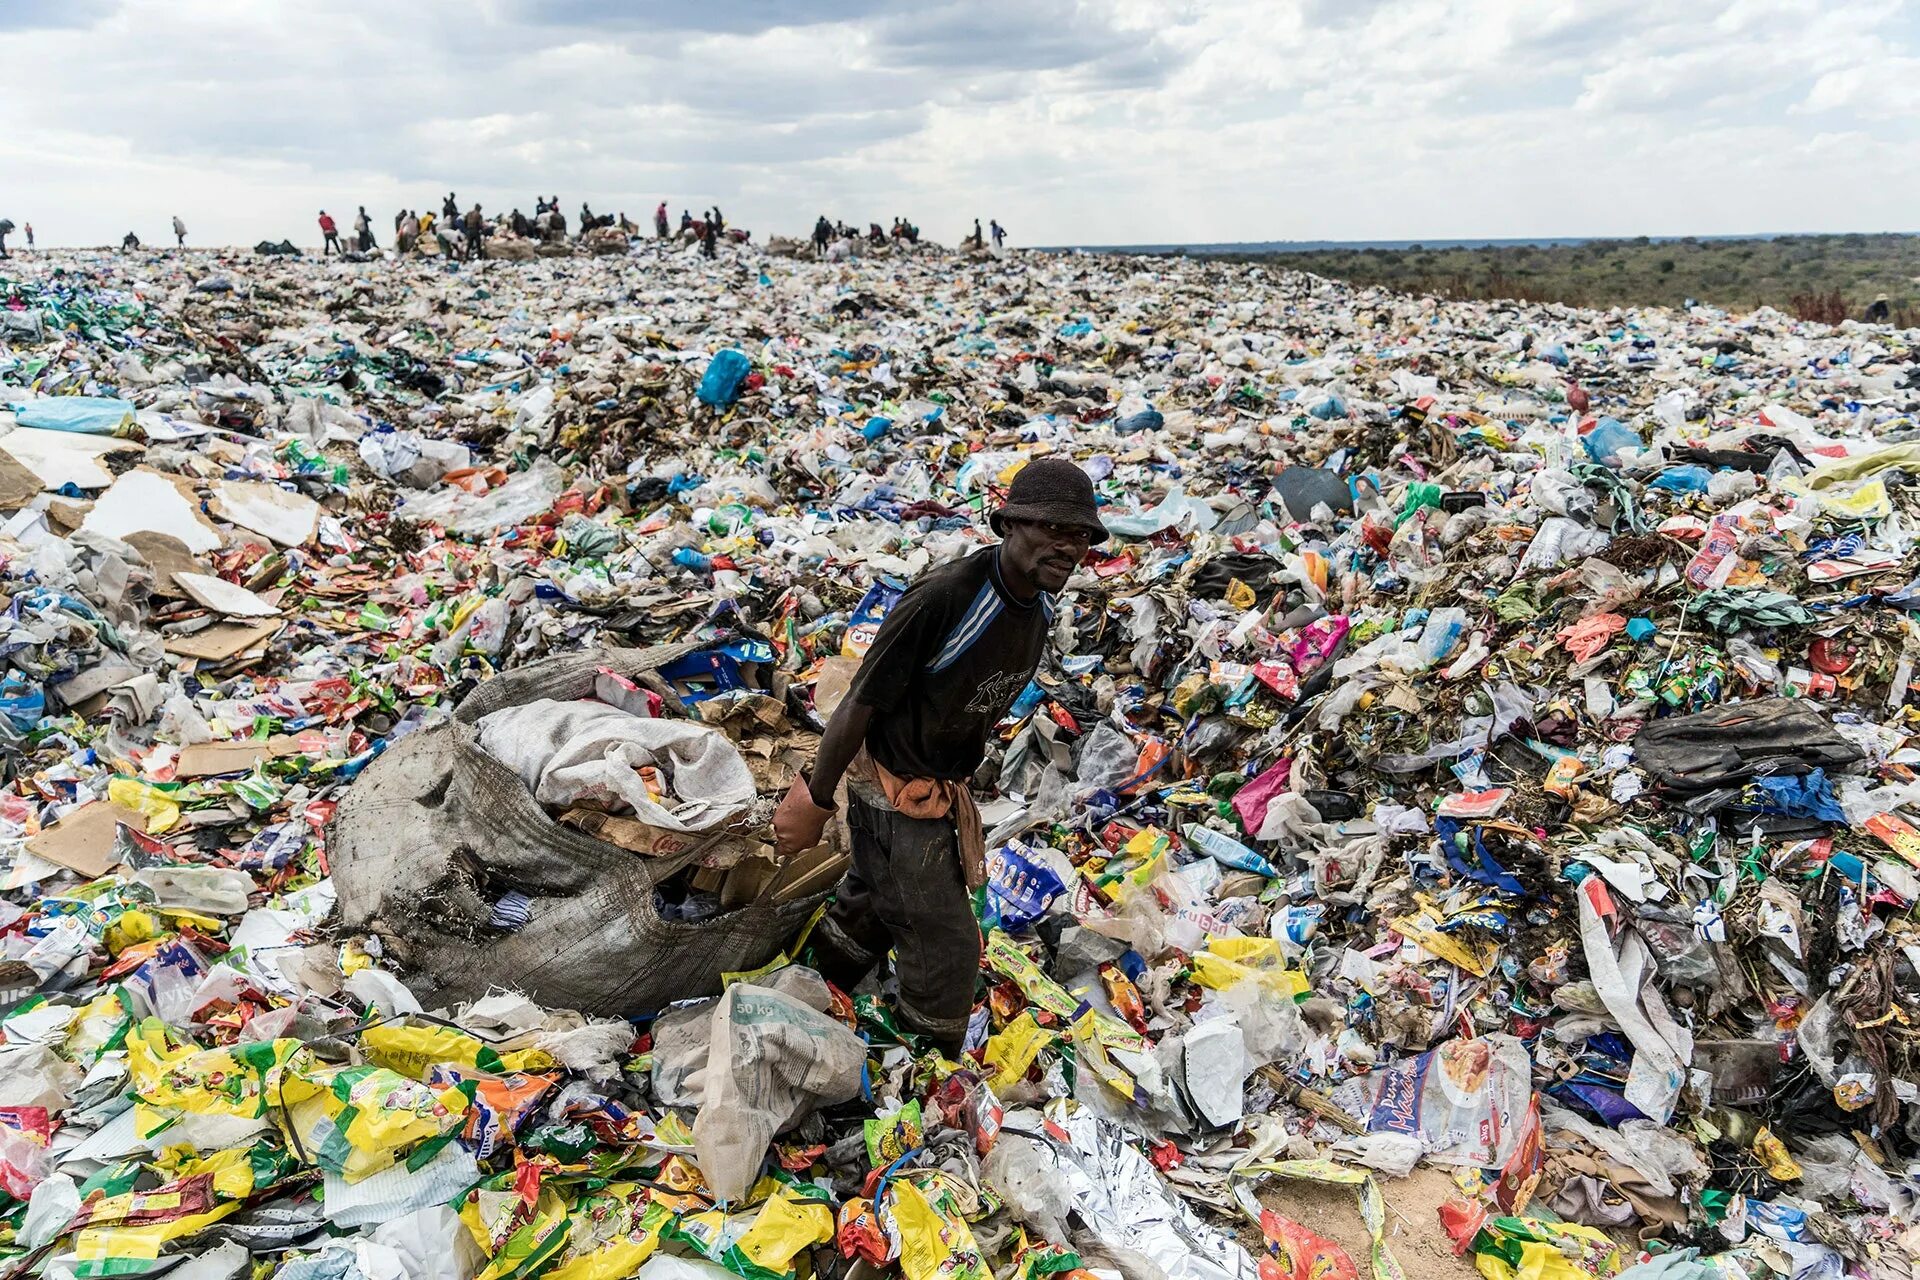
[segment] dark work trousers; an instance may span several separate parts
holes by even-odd
[[[902,1028],[924,1035],[949,1056],[957,1055],[965,1040],[981,960],[981,941],[959,859],[955,826],[950,819],[917,819],[866,803],[849,790],[847,803],[853,862],[834,903],[811,936],[822,975],[846,990],[858,984],[892,948],[900,990]]]

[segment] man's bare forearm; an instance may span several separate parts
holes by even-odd
[[[838,707],[821,740],[814,767],[809,779],[809,790],[815,804],[821,808],[832,809],[834,793],[845,771],[863,744],[873,713],[873,707],[849,698]]]

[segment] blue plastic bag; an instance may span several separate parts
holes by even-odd
[[[0,712],[14,728],[23,732],[31,729],[46,715],[46,701],[43,689],[18,672],[8,672],[0,686]]]
[[[1596,463],[1617,468],[1616,456],[1624,449],[1638,450],[1645,445],[1639,434],[1613,417],[1604,417],[1581,440],[1589,457]]]
[[[1326,399],[1312,406],[1308,411],[1311,417],[1324,421],[1347,418],[1348,410],[1343,400],[1336,395],[1329,395]]]
[[[988,854],[987,867],[989,906],[996,910],[1001,927],[1018,931],[1039,919],[1053,900],[1065,891],[1065,885],[1054,872],[1033,858],[1033,849],[1016,839]]]
[[[1698,465],[1685,465],[1668,468],[1651,482],[1651,486],[1676,493],[1707,492],[1711,476],[1707,469]]]
[[[73,396],[7,402],[19,426],[84,434],[111,435],[132,422],[135,410],[131,403],[116,398]]]
[[[717,353],[710,362],[698,388],[697,396],[700,401],[715,408],[729,407],[739,396],[741,387],[751,370],[751,362],[745,354],[729,347]]]
[[[1149,408],[1115,419],[1114,430],[1117,435],[1125,435],[1144,430],[1159,430],[1165,426],[1165,416],[1156,408]]]

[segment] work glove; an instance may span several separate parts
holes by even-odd
[[[775,855],[777,860],[783,861],[820,843],[826,826],[834,813],[834,809],[822,808],[814,802],[807,778],[798,777],[775,811],[772,821],[775,838]]]

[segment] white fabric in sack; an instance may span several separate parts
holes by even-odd
[[[479,747],[518,773],[541,804],[561,808],[583,804],[616,811],[624,806],[649,825],[681,832],[705,831],[723,824],[745,810],[755,796],[755,783],[746,763],[727,738],[716,730],[692,723],[640,717],[600,702],[541,700],[489,713],[477,722]],[[635,769],[649,764],[662,769],[675,802],[670,808],[653,801]]]

